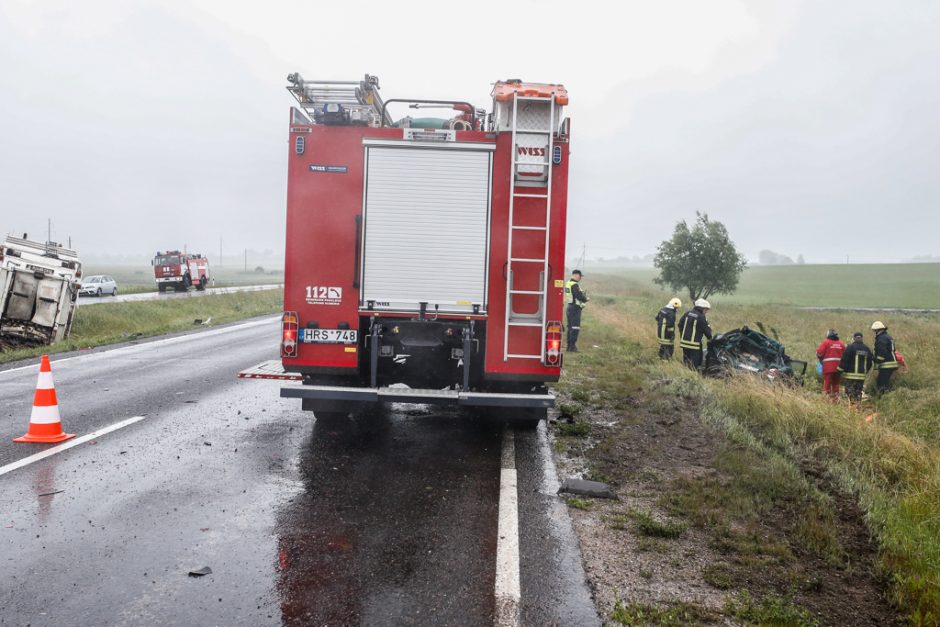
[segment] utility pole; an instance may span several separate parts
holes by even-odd
[[[582,253],[579,264],[579,268],[583,271],[585,263],[586,251],[586,243],[583,243],[582,249]]]
[[[51,218],[49,218],[47,222],[47,243],[51,243]]]
[[[219,264],[220,268],[222,265],[222,239],[220,236],[219,243],[219,253],[220,255]]]
[[[245,248],[244,253],[244,270],[247,274],[247,248]]]

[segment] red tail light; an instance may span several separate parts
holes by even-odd
[[[299,327],[299,319],[296,312],[285,312],[282,317],[282,330],[281,357],[296,357],[297,353],[297,346]]]
[[[546,365],[553,366],[561,366],[561,336],[562,326],[560,321],[549,321],[546,326],[546,334],[545,361]]]

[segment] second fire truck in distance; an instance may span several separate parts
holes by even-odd
[[[208,260],[204,255],[188,253],[177,251],[158,252],[152,261],[156,283],[160,292],[165,292],[167,288],[171,287],[177,291],[183,291],[188,290],[190,286],[195,286],[197,290],[204,291],[211,280]]]

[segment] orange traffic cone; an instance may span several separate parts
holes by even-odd
[[[41,362],[28,431],[23,437],[13,439],[14,442],[55,443],[75,437],[75,434],[66,434],[62,430],[56,394],[48,355],[43,355]]]

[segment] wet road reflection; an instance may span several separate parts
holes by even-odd
[[[434,413],[419,406],[394,406],[391,410],[361,415],[354,419],[316,423],[301,450],[299,469],[305,489],[278,512],[276,526],[278,541],[278,589],[283,624],[442,625],[492,625],[498,493],[500,426],[434,408]]]

